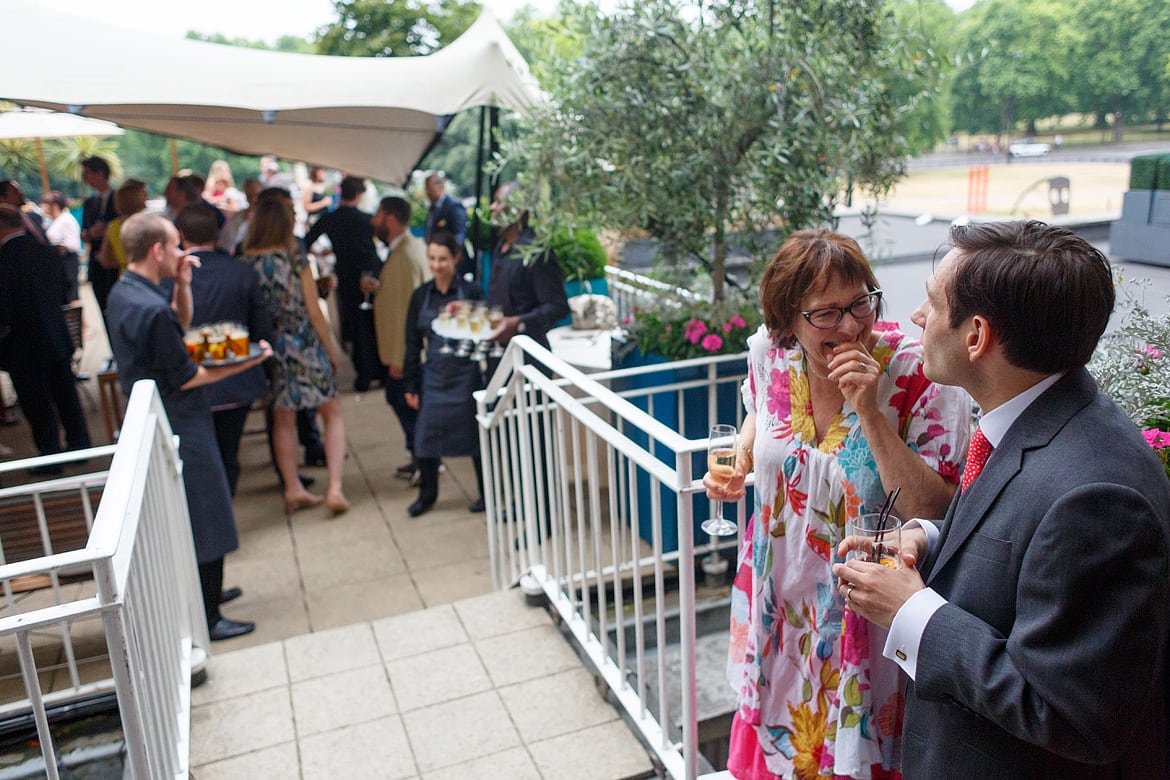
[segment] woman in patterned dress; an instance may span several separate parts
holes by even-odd
[[[942,518],[954,491],[969,435],[971,400],[962,390],[933,384],[923,376],[921,344],[903,335],[895,324],[879,322],[882,292],[856,241],[828,230],[795,232],[781,247],[760,281],[765,324],[749,340],[749,374],[742,389],[747,414],[742,426],[736,478],[725,486],[707,476],[704,481],[712,498],[735,501],[744,494],[742,475],[755,467],[758,510],[745,536],[733,593],[729,679],[738,694],[727,767],[738,780],[769,780],[773,778],[899,778],[903,685],[898,667],[881,656],[886,632],[856,616],[841,599],[831,570],[848,519],[880,509],[888,490],[899,486],[898,515]]]
[[[307,257],[298,251],[293,229],[295,218],[291,198],[260,196],[243,243],[243,261],[251,264],[257,273],[266,306],[274,324],[274,356],[271,386],[273,417],[273,444],[285,491],[284,500],[288,512],[322,503],[322,497],[311,494],[303,487],[297,473],[295,420],[297,409],[317,408],[325,424],[324,446],[329,485],[324,499],[332,516],[348,511],[349,505],[341,487],[346,444],[344,424],[336,390],[335,376],[338,360],[327,323],[318,303],[317,286]]]

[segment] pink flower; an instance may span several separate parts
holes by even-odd
[[[702,336],[707,330],[707,326],[703,321],[696,319],[690,319],[685,326],[685,338],[692,344],[698,344]]]
[[[668,324],[665,327],[665,332],[669,333],[672,332],[672,325]]]
[[[1162,357],[1166,353],[1152,346],[1147,345],[1143,350],[1146,354],[1153,358],[1158,358]]]
[[[738,328],[742,328],[746,327],[746,323],[744,319],[737,314],[730,319],[729,324],[733,326]]]
[[[731,332],[733,328],[732,322],[726,322],[722,327],[723,331],[727,333]]]
[[[1143,436],[1149,445],[1155,449],[1161,449],[1170,447],[1170,433],[1154,428],[1143,430]]]
[[[710,333],[702,338],[701,345],[702,348],[710,352],[717,352],[723,345],[723,341],[721,337],[713,333]]]

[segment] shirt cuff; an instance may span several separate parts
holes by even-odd
[[[922,529],[926,535],[927,539],[927,552],[933,547],[940,533],[940,528],[936,523],[918,518],[911,518],[904,523],[903,530],[911,529],[917,527]]]
[[[883,650],[883,656],[897,663],[911,679],[916,679],[917,659],[922,636],[929,621],[935,612],[948,602],[930,588],[925,588],[912,596],[906,601],[894,616]]]

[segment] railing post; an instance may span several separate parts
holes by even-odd
[[[693,502],[690,494],[684,491],[692,481],[692,452],[676,454],[676,467],[679,479],[676,484],[679,582],[680,642],[682,701],[681,721],[683,734],[683,755],[685,766],[685,780],[694,780],[697,775],[697,707],[695,646],[696,642],[695,599],[694,533],[692,512]]]

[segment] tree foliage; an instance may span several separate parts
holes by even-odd
[[[848,180],[865,189],[883,193],[901,175],[908,142],[897,126],[918,94],[896,97],[889,85],[898,77],[912,83],[927,71],[929,52],[908,50],[886,5],[865,0],[817,0],[801,3],[772,3],[747,0],[710,6],[665,0],[646,0],[602,16],[593,5],[579,7],[575,21],[587,32],[579,57],[553,66],[548,76],[549,101],[534,114],[505,156],[522,164],[525,196],[550,230],[562,223],[647,232],[660,239],[660,254],[687,268],[699,263],[710,268],[713,298],[722,298],[729,234],[751,240],[778,226],[795,229],[825,223]]]
[[[418,0],[335,0],[334,5],[338,20],[320,30],[317,40],[317,53],[350,56],[408,56],[429,54],[449,43],[465,31],[479,15],[481,7],[478,3],[455,0],[437,0],[433,2]]]

